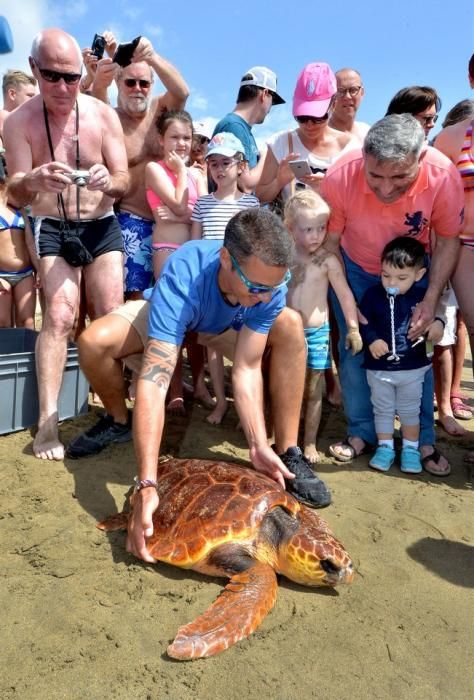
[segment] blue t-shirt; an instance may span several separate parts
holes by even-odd
[[[160,277],[154,288],[145,291],[144,296],[150,303],[148,335],[152,338],[179,345],[183,342],[186,331],[198,331],[207,333],[218,334],[231,327],[238,331],[244,325],[257,332],[267,334],[276,318],[285,305],[286,297],[286,287],[276,290],[268,303],[261,302],[251,307],[233,306],[226,301],[218,286],[218,273],[220,266],[220,257],[221,241],[198,240],[185,243],[181,248],[169,256],[163,267]]]
[[[248,162],[250,170],[257,165],[259,154],[258,148],[250,126],[242,117],[232,112],[228,114],[216,124],[213,135],[223,132],[230,132],[240,139],[245,149],[245,157]]]

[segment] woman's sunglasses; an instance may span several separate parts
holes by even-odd
[[[326,113],[326,114],[321,117],[305,116],[296,116],[295,118],[298,123],[301,124],[311,123],[318,124],[322,123],[328,120],[329,116],[329,112]]]
[[[254,283],[248,279],[239,266],[237,261],[229,251],[229,255],[236,273],[247,288],[250,294],[267,294],[286,286],[291,279],[291,273],[289,269],[287,270],[283,279],[279,284],[272,286]]]

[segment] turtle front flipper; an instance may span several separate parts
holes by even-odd
[[[212,656],[221,652],[252,633],[259,625],[274,605],[277,591],[277,577],[271,566],[254,560],[251,567],[241,572],[234,574],[220,595],[205,613],[192,622],[180,628],[173,642],[167,649],[168,655],[176,659],[194,659]]]

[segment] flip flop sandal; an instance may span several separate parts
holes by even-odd
[[[355,448],[350,444],[347,436],[345,439],[338,443],[329,446],[329,452],[337,461],[345,463],[351,461],[356,458],[365,454],[371,454],[373,450],[373,446],[369,445],[370,444],[364,442],[364,447],[358,452],[356,452]],[[351,454],[350,456],[346,456],[339,453],[334,450],[335,446],[345,448],[350,450]]]
[[[453,413],[454,417],[459,420],[471,420],[473,417],[473,412],[472,407],[464,403],[462,398],[458,395],[451,395],[450,400],[451,406]]]
[[[434,448],[432,453],[422,458],[421,459],[421,463],[424,470],[428,473],[434,476],[441,477],[447,477],[451,472],[451,468],[448,464],[448,468],[443,472],[435,471],[431,468],[427,468],[427,464],[431,461],[438,465],[440,460],[442,456],[436,448]]]

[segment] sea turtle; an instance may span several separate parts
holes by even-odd
[[[172,459],[160,464],[158,478],[160,504],[154,515],[154,532],[146,544],[151,556],[163,562],[209,575],[229,577],[230,581],[220,595],[207,611],[192,622],[180,628],[167,653],[175,659],[193,659],[215,655],[252,633],[275,604],[278,573],[304,586],[332,586],[353,581],[354,565],[343,547],[316,512],[302,505],[273,481],[252,469],[228,463],[191,459]],[[127,529],[129,514],[124,512],[110,517],[97,525],[102,530]]]

